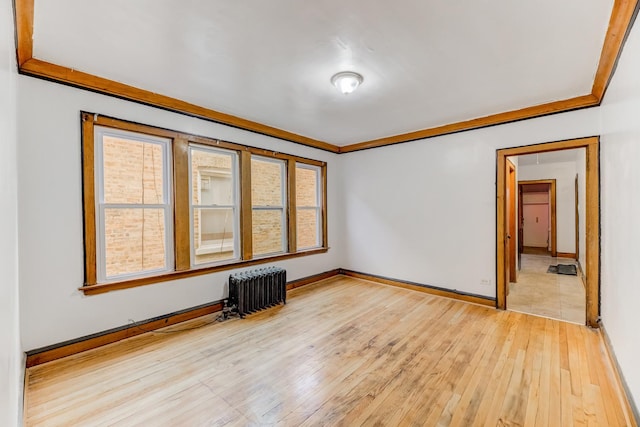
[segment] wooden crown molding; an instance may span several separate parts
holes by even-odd
[[[17,58],[19,71],[24,74],[34,76],[120,98],[219,123],[327,151],[340,154],[412,141],[476,129],[563,112],[600,105],[612,76],[625,41],[632,26],[639,9],[639,0],[615,0],[591,93],[585,95],[468,120],[353,144],[341,147],[269,126],[169,97],[37,59],[33,57],[34,0],[15,0]]]
[[[615,0],[598,66],[592,89],[592,95],[596,97],[600,103],[603,98],[609,83],[613,75],[625,41],[632,27],[638,12],[640,3],[636,0]]]
[[[34,0],[15,0],[16,38],[17,61],[19,70],[23,65],[23,64],[33,57],[33,38],[34,4]]]
[[[582,96],[506,112],[431,128],[421,130],[340,147],[340,153],[346,153],[412,141],[481,128],[557,113],[569,111],[598,105],[599,101],[595,96],[590,94]]]
[[[339,148],[334,145],[269,126],[203,107],[180,100],[79,71],[62,66],[31,58],[24,62],[20,67],[21,73],[50,80],[104,94],[113,96],[140,103],[226,125],[327,151],[337,153]]]

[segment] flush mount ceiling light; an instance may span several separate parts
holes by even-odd
[[[356,90],[363,81],[363,77],[358,73],[347,71],[336,73],[331,79],[331,83],[337,88],[344,94],[349,94]]]

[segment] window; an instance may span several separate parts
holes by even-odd
[[[172,207],[170,195],[169,140],[96,126],[95,135],[97,188],[96,197],[97,225],[98,281],[107,282],[117,279],[138,277],[172,270]]]
[[[83,184],[85,247],[85,294],[92,294],[266,262],[327,251],[325,209],[326,165],[322,162],[227,142],[90,114],[82,112],[83,146]]]
[[[286,198],[284,177],[286,173],[285,164],[283,160],[252,156],[251,161],[251,189],[252,211],[252,245],[254,257],[270,254],[282,253],[286,251],[286,221],[285,212]]]
[[[296,163],[296,188],[297,250],[318,247],[322,245],[321,236],[321,199],[320,168],[306,164]]]
[[[232,151],[222,150],[196,145],[189,147],[190,161],[191,195],[192,199],[191,206],[192,265],[206,264],[238,259],[239,255],[238,246],[238,226],[237,155]]]

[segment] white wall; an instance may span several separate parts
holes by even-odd
[[[557,232],[557,252],[575,253],[575,186],[576,162],[558,162],[533,165],[521,165],[519,168],[519,181],[546,179],[556,179],[556,210]]]
[[[11,1],[0,1],[0,185],[0,271],[2,276],[0,286],[0,426],[18,426],[20,417],[23,360],[19,338],[19,314],[18,267],[17,180],[16,157],[17,138],[16,131],[16,96],[17,76],[15,59],[13,14]]]
[[[85,297],[77,288],[83,284],[83,244],[80,110],[88,111],[133,121],[285,152],[328,162],[329,253],[274,263],[287,269],[289,279],[296,279],[340,267],[342,246],[338,206],[340,176],[337,155],[248,132],[28,77],[19,76],[18,123],[20,139],[18,150],[20,234],[20,267],[22,336],[24,348],[28,350],[97,332],[129,323],[129,319],[142,320],[226,297],[225,287],[230,271]]]
[[[640,236],[640,168],[637,163],[640,158],[640,77],[640,23],[636,22],[630,34],[601,107],[602,119],[601,150],[601,223],[602,230],[601,249],[601,290],[602,296],[601,305],[603,322],[610,338],[618,360],[637,407],[640,403],[640,368],[638,364],[640,352],[640,338],[638,312],[638,305],[640,301],[640,264],[638,260]]]
[[[442,287],[491,297],[495,297],[496,149],[595,135],[599,133],[599,109],[586,109],[467,132],[343,155],[345,235],[346,250],[343,266],[353,270]],[[490,285],[481,284],[482,279],[490,279]]]

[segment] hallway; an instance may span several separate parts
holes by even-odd
[[[566,258],[558,258],[542,255],[522,254],[522,268],[519,273],[517,283],[510,283],[510,288],[507,300],[507,306],[509,310],[532,314],[579,324],[585,324],[585,291],[582,280],[579,275],[575,276],[547,273],[549,265],[566,264],[577,264],[575,260]]]

